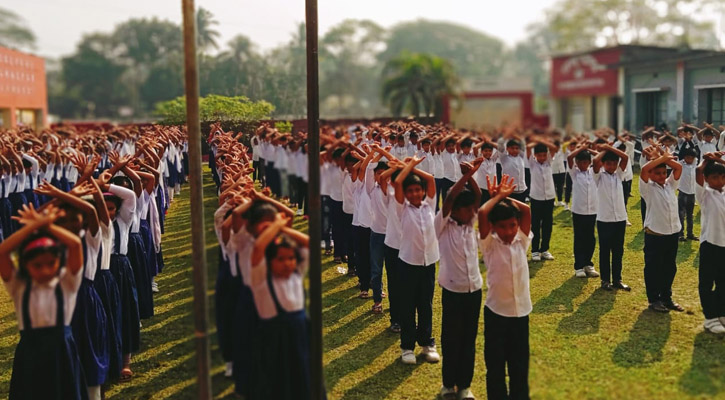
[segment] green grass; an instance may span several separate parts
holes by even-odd
[[[629,214],[634,226],[627,229],[623,277],[634,289],[629,293],[611,293],[598,290],[598,280],[573,279],[572,234],[570,213],[557,208],[551,252],[557,257],[556,261],[531,263],[531,291],[534,308],[530,321],[531,364],[530,381],[532,399],[654,399],[725,398],[725,339],[702,331],[702,313],[697,292],[698,243],[689,242],[680,245],[677,276],[674,285],[674,298],[688,309],[686,313],[661,315],[648,312],[643,279],[643,236],[640,230],[639,198],[632,198],[629,205]],[[376,315],[369,312],[373,301],[357,299],[354,280],[340,275],[329,256],[323,259],[323,328],[325,344],[324,361],[328,399],[435,399],[441,383],[441,365],[419,363],[416,367],[400,364],[399,336],[387,331],[389,314]],[[134,357],[135,378],[130,384],[113,384],[108,391],[108,399],[196,399],[197,395],[193,330],[192,287],[188,187],[184,188],[168,213],[167,232],[163,240],[167,266],[158,279],[161,291],[155,298],[157,315],[143,324],[141,352]],[[217,251],[212,225],[212,215],[216,205],[215,189],[207,171],[204,182],[210,314],[212,341],[212,382],[215,398],[234,398],[232,382],[222,377],[223,365],[213,327],[213,287],[216,275]],[[7,397],[14,348],[18,338],[14,310],[6,292],[0,292],[0,397]],[[481,317],[473,392],[485,399],[485,366],[483,360],[483,323]],[[441,325],[440,288],[436,288],[434,303],[434,335],[439,338]],[[302,229],[307,224],[298,219],[295,226]]]

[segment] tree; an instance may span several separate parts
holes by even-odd
[[[253,122],[268,118],[274,109],[273,105],[265,101],[261,101],[253,102],[244,96],[226,97],[228,96],[210,95],[200,99],[199,107],[200,109],[200,120],[203,122],[223,121],[228,122]],[[181,96],[174,99],[156,104],[155,114],[163,119],[162,123],[176,125],[185,123],[186,119],[186,103],[185,96]]]
[[[36,37],[30,28],[26,26],[24,19],[14,12],[0,7],[0,46],[22,49],[34,49],[35,47]]]
[[[219,32],[213,29],[213,26],[218,25],[218,21],[215,20],[213,14],[209,11],[200,7],[197,11],[196,15],[197,35],[197,44],[201,53],[204,53],[212,48],[217,50],[218,46],[217,40],[220,36]]]
[[[406,109],[415,117],[420,117],[422,111],[426,117],[441,117],[442,113],[443,100],[446,95],[454,95],[458,84],[458,80],[451,62],[442,58],[423,53],[413,53],[403,52],[401,55],[389,61],[385,66],[383,74],[384,82],[382,90],[382,96],[395,116],[400,117]]]

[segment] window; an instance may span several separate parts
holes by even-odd
[[[653,91],[649,92],[644,92],[636,93],[637,127],[635,128],[640,129],[645,126],[654,126],[659,130],[667,121],[667,92],[661,91]]]
[[[716,88],[712,89],[700,90],[700,119],[705,122],[708,122],[715,126],[725,125],[725,88]]]

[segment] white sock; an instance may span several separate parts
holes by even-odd
[[[101,400],[101,390],[100,385],[98,386],[91,386],[87,387],[89,400]]]

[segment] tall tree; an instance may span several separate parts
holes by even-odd
[[[441,117],[444,96],[456,94],[458,80],[451,62],[442,58],[423,53],[412,53],[404,52],[386,63],[383,74],[384,82],[382,90],[383,99],[387,102],[393,115],[402,116],[404,111],[408,111],[412,116]]]
[[[22,49],[34,49],[36,40],[35,34],[26,24],[25,20],[13,11],[4,8],[0,8],[0,46]]]
[[[197,43],[200,52],[204,53],[212,49],[218,49],[217,39],[220,37],[220,33],[212,28],[219,23],[215,20],[213,14],[209,11],[200,7],[197,11],[196,15],[197,35]]]

